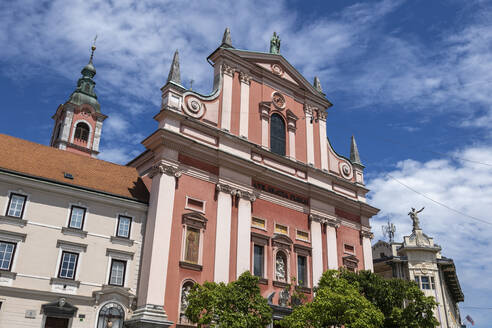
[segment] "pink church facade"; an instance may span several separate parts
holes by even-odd
[[[259,277],[262,294],[275,307],[286,305],[282,291],[287,284],[294,283],[309,297],[324,271],[344,266],[351,270],[372,270],[371,230],[369,221],[379,210],[366,203],[363,167],[353,138],[350,159],[338,155],[327,140],[326,111],[332,105],[325,97],[318,79],[312,85],[275,50],[267,53],[233,49],[227,29],[222,45],[207,58],[213,67],[214,88],[210,95],[203,95],[181,86],[178,56],[176,52],[166,85],[162,89],[162,107],[155,117],[159,128],[142,142],[147,150],[128,164],[137,170],[151,192],[142,257],[137,309],[128,323],[131,327],[146,322],[162,326],[188,324],[184,312],[187,285],[206,281],[229,282],[248,270]]]

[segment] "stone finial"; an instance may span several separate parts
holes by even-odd
[[[352,136],[351,139],[350,157],[350,161],[354,164],[357,164],[362,165],[360,158],[358,149],[354,136]]]
[[[314,78],[314,80],[313,85],[316,90],[320,92],[323,92],[320,80],[319,79],[316,75]]]
[[[172,82],[181,85],[180,69],[179,60],[179,53],[177,49],[174,54],[173,60],[170,69],[167,81],[167,83]]]
[[[274,32],[270,42],[270,53],[273,54],[279,54],[280,52],[280,47],[281,41],[278,35]]]
[[[226,48],[234,48],[232,45],[231,36],[229,27],[228,26],[225,30],[223,35],[221,47]]]

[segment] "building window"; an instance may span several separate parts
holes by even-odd
[[[81,207],[76,206],[72,206],[71,211],[69,223],[69,227],[72,228],[78,229],[82,229],[84,223],[85,217],[86,209]]]
[[[429,290],[430,288],[430,281],[428,276],[421,276],[421,288],[425,290]]]
[[[271,151],[277,154],[284,156],[286,155],[286,140],[285,123],[282,117],[278,114],[274,113],[271,117],[270,122],[270,147]]]
[[[131,217],[121,215],[118,217],[117,236],[118,237],[129,238],[130,236],[131,222],[132,221]]]
[[[124,316],[125,311],[119,304],[112,302],[107,303],[100,309],[98,319],[97,328],[123,328]]]
[[[126,268],[126,261],[117,260],[113,259],[111,262],[111,268],[110,272],[109,285],[122,286],[124,285],[125,276]]]
[[[299,230],[297,230],[296,233],[296,239],[301,240],[307,242],[309,242],[309,233],[305,231]]]
[[[205,202],[201,200],[193,199],[195,198],[186,197],[186,202],[185,209],[188,209],[201,212],[204,213],[205,211]]]
[[[420,276],[415,276],[415,281],[419,287],[420,289],[421,287],[420,280]]]
[[[254,247],[254,255],[253,266],[254,264],[253,271],[254,275],[261,278],[264,276],[264,246],[255,244]]]
[[[7,242],[0,242],[0,270],[10,271],[13,258],[16,246],[16,244]]]
[[[344,253],[351,254],[355,254],[355,247],[353,245],[345,244],[344,245]]]
[[[253,227],[261,229],[266,230],[266,221],[264,219],[253,217],[252,220],[252,225]]]
[[[23,195],[12,193],[11,193],[8,206],[7,213],[6,215],[12,217],[22,218],[24,210],[27,197]]]
[[[65,251],[62,252],[62,257],[60,265],[59,273],[58,277],[61,278],[69,279],[73,279],[75,278],[76,270],[78,259],[79,254]]]
[[[89,133],[90,129],[88,125],[85,123],[82,122],[78,123],[76,127],[75,132],[74,138],[77,139],[87,142],[89,138]]]
[[[435,288],[435,278],[432,276],[415,276],[415,281],[419,287],[420,288],[424,290],[436,289]]]
[[[200,230],[196,228],[191,227],[187,226],[186,229],[186,235],[185,252],[184,261],[191,263],[198,264],[199,260],[199,256],[200,234]]]
[[[288,235],[288,227],[284,225],[279,224],[275,224],[275,233],[284,234],[284,235]]]
[[[431,281],[431,289],[435,290],[435,278],[432,276],[430,277]]]
[[[284,252],[280,251],[278,251],[276,255],[275,270],[275,280],[283,282],[287,282],[288,267],[287,266],[287,258]]]
[[[194,281],[186,281],[183,285],[181,289],[180,310],[180,314],[179,323],[183,324],[187,324],[191,323],[185,315],[185,312],[188,306],[188,296],[195,283]]]
[[[307,287],[307,281],[308,283],[307,276],[307,257],[305,256],[299,255],[297,256],[298,272],[297,280],[298,285],[303,287]]]

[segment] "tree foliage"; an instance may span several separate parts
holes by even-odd
[[[258,278],[254,276],[249,272],[245,272],[236,280],[227,284],[222,283],[206,282],[202,285],[196,284],[191,290],[187,298],[188,304],[185,314],[188,319],[200,327],[218,327],[245,328],[263,328],[270,324],[272,319],[272,311],[268,304],[266,299],[262,297],[258,285]]]
[[[425,296],[416,283],[400,279],[393,279],[387,280],[369,271],[361,271],[357,273],[346,271],[342,271],[340,277],[348,281],[351,285],[358,286],[359,293],[363,295],[384,314],[384,323],[382,327],[389,328],[433,328],[440,325],[434,316],[433,310],[437,305],[434,298]]]
[[[292,314],[284,318],[281,322],[282,327],[302,328],[309,327],[317,328],[334,326],[339,327],[343,325],[347,328],[372,328],[381,327],[384,317],[380,311],[363,296],[359,292],[358,287],[356,283],[349,283],[347,280],[340,277],[341,273],[337,271],[331,270],[325,272],[321,278],[312,301],[298,307],[293,310]]]

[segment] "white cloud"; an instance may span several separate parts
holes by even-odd
[[[381,209],[381,213],[371,222],[377,239],[381,238],[381,227],[389,217],[397,225],[397,240],[401,240],[403,235],[411,234],[411,221],[407,215],[411,207],[426,207],[420,216],[421,225],[425,233],[433,237],[436,243],[443,247],[443,255],[454,259],[465,296],[465,306],[484,306],[489,304],[492,282],[488,277],[492,271],[492,259],[487,255],[492,254],[492,244],[490,240],[492,233],[492,226],[469,218],[438,205],[403,186],[385,173],[367,183],[371,193],[369,203]],[[459,211],[492,223],[492,203],[489,198],[492,193],[492,165],[484,165],[476,162],[492,164],[492,146],[464,148],[449,155],[455,158],[464,158],[468,161],[454,160],[433,160],[426,162],[407,160],[399,162],[394,170],[387,173],[399,181],[438,201]],[[482,324],[492,321],[492,314],[482,311],[467,309],[461,313],[470,313],[475,320]]]

